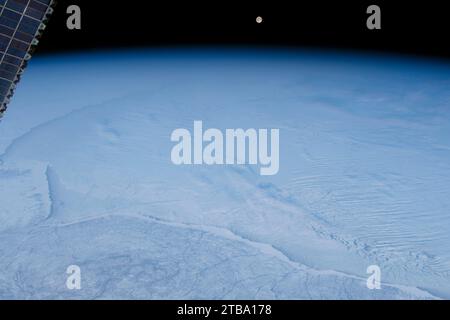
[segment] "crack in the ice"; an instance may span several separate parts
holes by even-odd
[[[56,209],[55,206],[55,196],[53,188],[52,179],[51,174],[52,176],[52,170],[49,164],[47,167],[45,173],[48,189],[48,197],[50,204],[48,211],[49,210],[47,217],[45,217],[44,221],[47,221],[53,217]]]
[[[95,221],[107,218],[119,217],[134,218],[174,227],[199,231],[206,232],[215,236],[232,241],[243,243],[257,250],[264,255],[273,257],[287,264],[294,269],[298,271],[302,271],[312,275],[323,276],[331,276],[360,281],[364,283],[368,279],[361,277],[334,270],[318,270],[304,264],[291,259],[283,252],[272,245],[267,243],[255,241],[241,236],[226,228],[222,227],[176,222],[170,221],[148,215],[106,214],[106,215],[98,216],[56,225],[42,226],[45,227],[53,227],[58,228],[67,227],[83,223]],[[409,294],[413,293],[427,299],[442,299],[425,290],[414,287],[383,282],[383,286],[390,287]]]
[[[4,158],[8,155],[15,145],[28,136],[32,135],[36,131],[56,122],[60,121],[80,112],[82,112],[88,109],[93,108],[101,107],[108,103],[123,100],[127,95],[124,96],[116,97],[115,98],[107,99],[101,102],[93,104],[89,104],[75,109],[68,112],[62,115],[45,121],[35,126],[28,129],[28,130],[12,140],[4,149],[4,152],[0,156],[0,164],[2,163]]]

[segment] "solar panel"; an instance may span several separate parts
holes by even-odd
[[[33,52],[36,47],[48,20],[53,11],[55,0],[0,0],[0,119],[4,113],[24,70]]]

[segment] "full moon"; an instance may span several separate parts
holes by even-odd
[[[260,16],[259,15],[256,19],[256,22],[259,24],[263,22],[263,18]]]

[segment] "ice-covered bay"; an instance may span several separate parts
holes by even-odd
[[[0,125],[0,298],[409,298],[450,298],[450,67],[444,64],[394,58],[333,54],[211,50],[206,52],[194,51],[121,52],[104,54],[38,58],[32,63],[4,120]],[[192,128],[194,120],[202,120],[207,128],[280,128],[280,173],[275,176],[262,177],[254,166],[173,166],[170,157],[172,131],[177,128]],[[73,292],[65,288],[66,268],[73,263],[82,267],[83,290]],[[382,290],[366,289],[366,267],[378,264],[382,271]]]

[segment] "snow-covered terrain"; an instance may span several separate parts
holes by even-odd
[[[200,51],[149,51],[39,57],[33,60],[0,127],[0,298],[79,298],[94,299],[160,298],[408,299],[450,298],[450,64],[379,56],[360,56],[340,53],[208,50]],[[280,172],[274,176],[260,176],[255,166],[175,166],[170,159],[172,131],[177,128],[192,128],[195,119],[210,128],[280,128]],[[66,267],[77,264],[82,270],[82,290],[66,289]],[[382,290],[368,290],[366,268],[371,265],[381,266]]]

